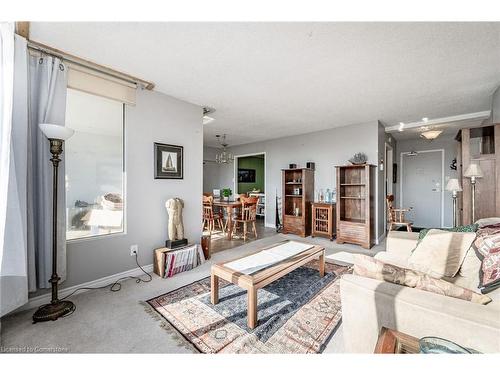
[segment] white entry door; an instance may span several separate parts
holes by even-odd
[[[436,228],[443,226],[442,218],[443,202],[443,150],[436,150],[413,153],[401,153],[402,182],[401,189],[401,208],[413,208],[406,216],[409,221],[412,221],[415,227]]]

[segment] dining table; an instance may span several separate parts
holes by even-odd
[[[238,208],[242,206],[242,203],[239,201],[234,201],[222,200],[214,199],[213,204],[213,206],[219,207],[227,211],[227,236],[228,240],[232,240],[233,219],[233,215],[234,209]]]

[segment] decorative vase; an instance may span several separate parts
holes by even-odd
[[[324,201],[324,193],[322,189],[320,189],[319,192],[319,202],[323,203]]]

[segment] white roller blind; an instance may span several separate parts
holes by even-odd
[[[115,100],[131,105],[135,105],[137,85],[106,74],[102,73],[74,64],[68,63],[68,87],[74,89]]]

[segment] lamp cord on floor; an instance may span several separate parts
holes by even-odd
[[[78,288],[66,296],[59,300],[64,300],[70,297],[78,291],[83,290],[93,290],[104,289],[109,287],[111,292],[117,292],[121,290],[122,286],[121,282],[128,279],[135,279],[137,284],[142,282],[146,283],[152,281],[152,275],[146,271],[144,269],[138,262],[138,256],[136,252],[135,257],[135,261],[137,265],[141,270],[148,278],[144,279],[140,277],[134,276],[129,276],[123,277],[118,279],[112,283],[99,287],[82,287]]]

